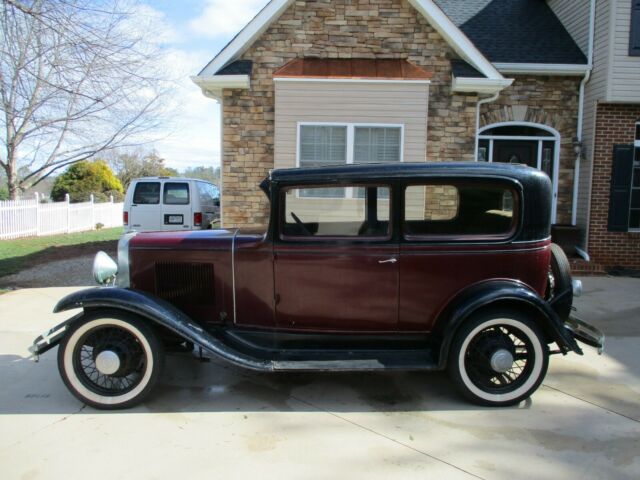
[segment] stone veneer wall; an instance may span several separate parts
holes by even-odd
[[[450,60],[456,56],[447,43],[406,0],[298,0],[243,54],[242,59],[253,60],[253,70],[250,90],[223,90],[224,129],[223,134],[223,202],[225,226],[254,227],[268,222],[268,201],[257,185],[274,165],[274,88],[271,73],[295,57],[349,58],[405,58],[433,73],[430,89],[427,146],[427,161],[473,160],[475,145],[475,115],[478,98],[477,94],[452,94],[450,90],[451,81]],[[558,214],[558,223],[570,223],[573,173],[572,141],[575,136],[579,79],[556,77],[517,77],[513,86],[503,92],[496,102],[483,107],[482,124],[518,119],[544,123],[557,129],[562,135]]]
[[[558,189],[557,224],[571,224],[571,218],[575,156],[573,142],[576,136],[580,77],[532,76],[513,76],[515,80],[511,87],[502,91],[498,99],[494,102],[483,105],[481,109],[481,127],[490,124],[509,121],[520,121],[544,124],[557,130],[561,134],[560,149],[560,161]]]
[[[595,136],[593,159],[593,171],[588,242],[588,252],[591,258],[592,262],[606,269],[620,267],[640,270],[640,233],[634,232],[608,232],[608,217],[613,150],[615,144],[634,145],[635,124],[640,121],[640,105],[606,104],[597,104]]]
[[[352,58],[392,58],[407,59],[433,73],[429,104],[427,154],[428,160],[472,160],[474,149],[475,110],[478,97],[474,94],[450,94],[451,76],[449,60],[455,56],[448,44],[406,0],[318,0],[314,1],[296,1],[249,49],[241,58],[254,61],[250,90],[224,90],[223,95],[224,120],[223,163],[224,188],[223,197],[225,226],[250,227],[267,223],[268,201],[257,185],[273,166],[274,129],[274,88],[271,73],[295,57]]]

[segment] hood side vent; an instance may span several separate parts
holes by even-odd
[[[158,262],[155,265],[155,279],[156,295],[176,305],[215,305],[214,270],[213,264],[207,263]]]

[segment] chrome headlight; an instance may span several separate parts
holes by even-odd
[[[99,251],[94,258],[93,267],[93,276],[96,282],[101,285],[113,283],[118,272],[118,267],[116,263],[109,255],[102,251]]]

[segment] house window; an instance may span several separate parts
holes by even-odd
[[[637,123],[635,130],[634,155],[632,174],[631,194],[629,218],[629,230],[640,231],[640,123]]]
[[[631,3],[631,9],[632,7],[631,16],[630,35],[629,44],[629,56],[640,56],[640,0],[633,0]]]
[[[333,165],[379,163],[393,163],[402,161],[404,129],[402,125],[344,124],[318,124],[300,123],[298,130],[298,153],[297,166],[302,167],[317,167]],[[364,198],[363,189],[349,188],[324,188],[320,189],[302,189],[298,192],[298,196],[313,198]],[[383,191],[379,193],[383,198],[389,192]]]
[[[614,145],[613,152],[613,160],[611,174],[611,185],[609,201],[608,230],[614,232],[640,232],[640,121],[635,126],[635,136],[633,145]]]

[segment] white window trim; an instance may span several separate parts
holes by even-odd
[[[555,143],[553,163],[554,161],[554,173],[552,181],[553,189],[551,220],[552,223],[556,223],[557,219],[558,184],[559,180],[560,158],[561,137],[559,132],[553,128],[547,125],[531,122],[511,121],[513,122],[500,122],[488,125],[480,128],[477,134],[477,141],[484,140],[489,140],[489,145],[487,155],[488,162],[493,162],[493,146],[494,140],[528,140],[539,141],[538,149],[537,168],[540,169],[542,157],[542,142],[547,141],[552,141]],[[487,135],[483,133],[487,130],[506,126],[519,126],[534,127],[549,132],[553,136],[517,136]],[[476,157],[475,161],[478,161]]]
[[[296,168],[300,168],[300,131],[302,126],[326,126],[347,127],[347,142],[346,165],[354,164],[354,140],[356,127],[383,128],[400,128],[401,133],[400,144],[400,162],[404,162],[404,124],[389,124],[367,123],[333,122],[297,122],[296,133]]]
[[[347,133],[346,156],[346,161],[345,165],[350,165],[354,164],[354,155],[355,147],[354,140],[356,127],[391,128],[400,128],[401,137],[400,138],[400,163],[404,163],[404,124],[390,124],[368,123],[336,122],[297,122],[296,133],[296,168],[301,168],[300,163],[301,136],[300,133],[302,126],[324,126],[347,127]],[[359,199],[354,194],[354,187],[348,187],[347,192],[346,199]],[[304,197],[307,198],[324,198],[322,197]]]

